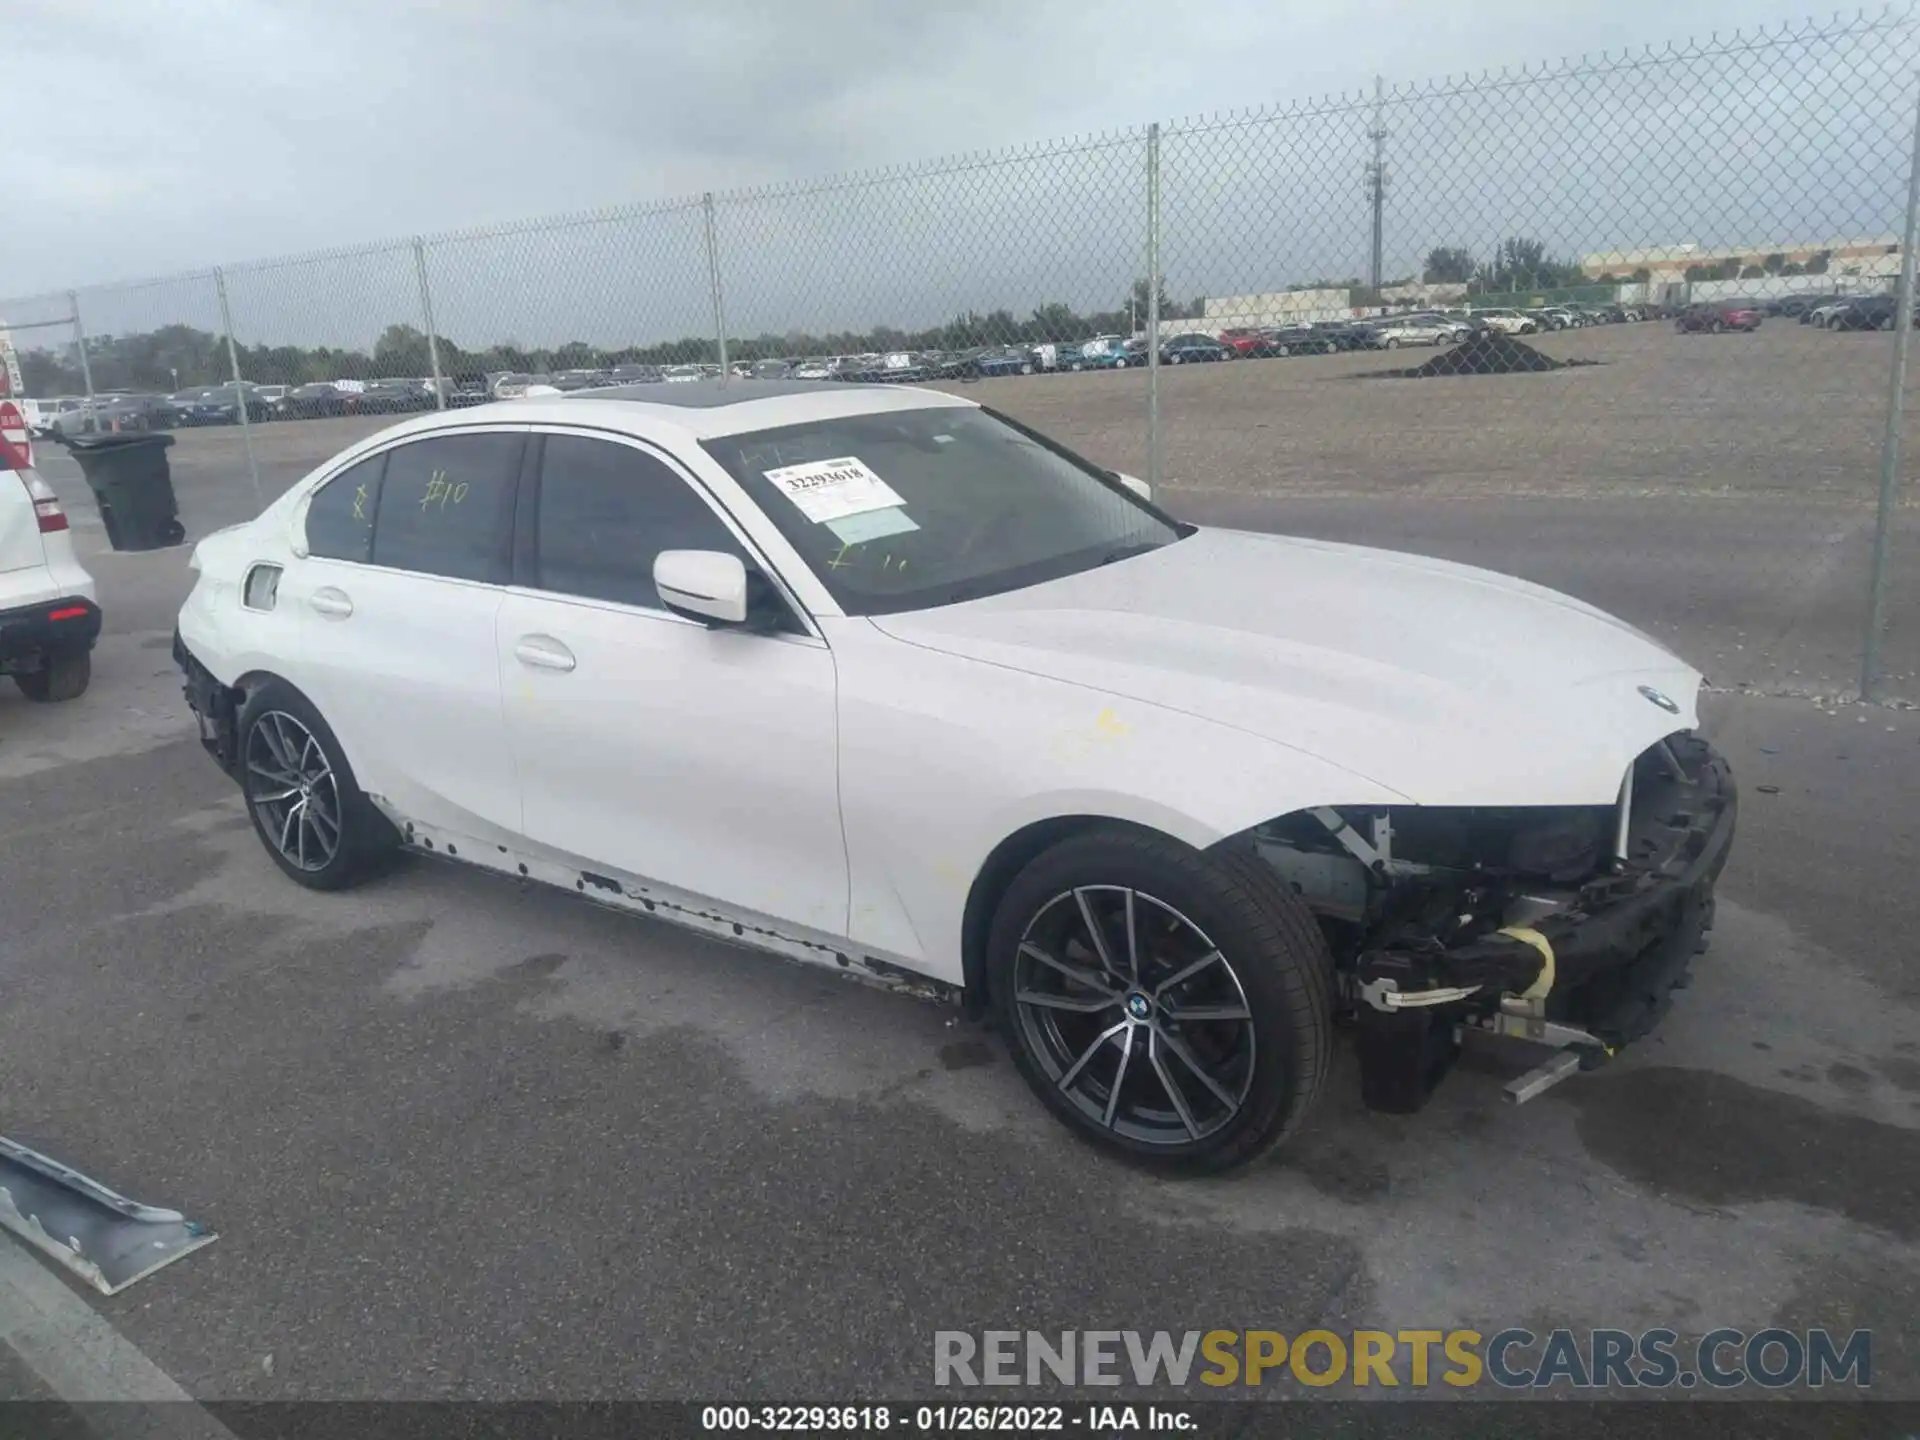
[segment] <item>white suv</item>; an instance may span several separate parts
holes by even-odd
[[[90,677],[90,653],[102,625],[93,579],[76,557],[65,513],[51,490],[32,468],[18,471],[0,470],[0,674],[11,674],[28,699],[45,702],[75,699],[86,690]]]

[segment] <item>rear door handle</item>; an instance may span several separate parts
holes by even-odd
[[[310,607],[318,613],[329,617],[344,618],[353,614],[353,605],[350,598],[342,590],[329,586],[314,591],[309,598]]]
[[[549,636],[536,634],[521,637],[514,646],[514,654],[519,661],[528,667],[566,672],[574,669],[577,663],[574,655],[564,644]]]

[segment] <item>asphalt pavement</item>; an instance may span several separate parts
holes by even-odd
[[[996,1038],[947,1011],[541,890],[422,859],[350,894],[313,896],[280,878],[254,840],[233,790],[194,743],[166,645],[189,579],[182,552],[103,554],[96,519],[58,456],[44,467],[71,506],[108,615],[91,692],[66,708],[0,695],[0,1131],[220,1231],[220,1241],[113,1298],[77,1297],[196,1398],[838,1398],[928,1395],[936,1329],[1452,1328],[1828,1325],[1873,1329],[1875,1394],[1920,1396],[1920,981],[1914,973],[1920,714],[1779,695],[1715,693],[1709,722],[1747,792],[1712,951],[1652,1042],[1515,1110],[1484,1064],[1466,1068],[1415,1118],[1365,1114],[1346,1052],[1306,1133],[1270,1163],[1225,1181],[1166,1183],[1073,1144],[1025,1091]],[[1816,694],[1843,680],[1837,586],[1809,585],[1751,609],[1739,568],[1668,565],[1765,532],[1749,506],[1655,528],[1651,553],[1610,545],[1645,522],[1530,503],[1224,499],[1196,491],[1170,500],[1194,518],[1419,547],[1514,568],[1647,620],[1737,686],[1740,636],[1775,626]],[[181,486],[195,534],[251,511],[243,471]],[[297,458],[268,473],[274,491],[306,468]]]

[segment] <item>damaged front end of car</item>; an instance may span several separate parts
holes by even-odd
[[[1656,1025],[1712,927],[1714,885],[1730,849],[1738,802],[1729,767],[1704,739],[1683,730],[1638,755],[1610,805],[1563,807],[1325,807],[1292,814],[1256,828],[1246,837],[1318,917],[1335,956],[1344,1015],[1357,1029],[1363,1096],[1369,1108],[1403,1114],[1421,1108],[1474,1032],[1532,1044],[1545,1057],[1505,1087],[1510,1099],[1525,1102],[1571,1074],[1601,1064]]]

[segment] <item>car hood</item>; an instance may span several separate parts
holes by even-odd
[[[1700,675],[1655,640],[1589,605],[1523,580],[1453,563],[1362,547],[1220,529],[1200,529],[1178,543],[1111,565],[1012,592],[936,609],[874,617],[876,627],[898,640],[1193,715],[1306,752],[1422,804],[1527,805],[1610,803],[1632,758],[1665,735],[1693,726]]]

